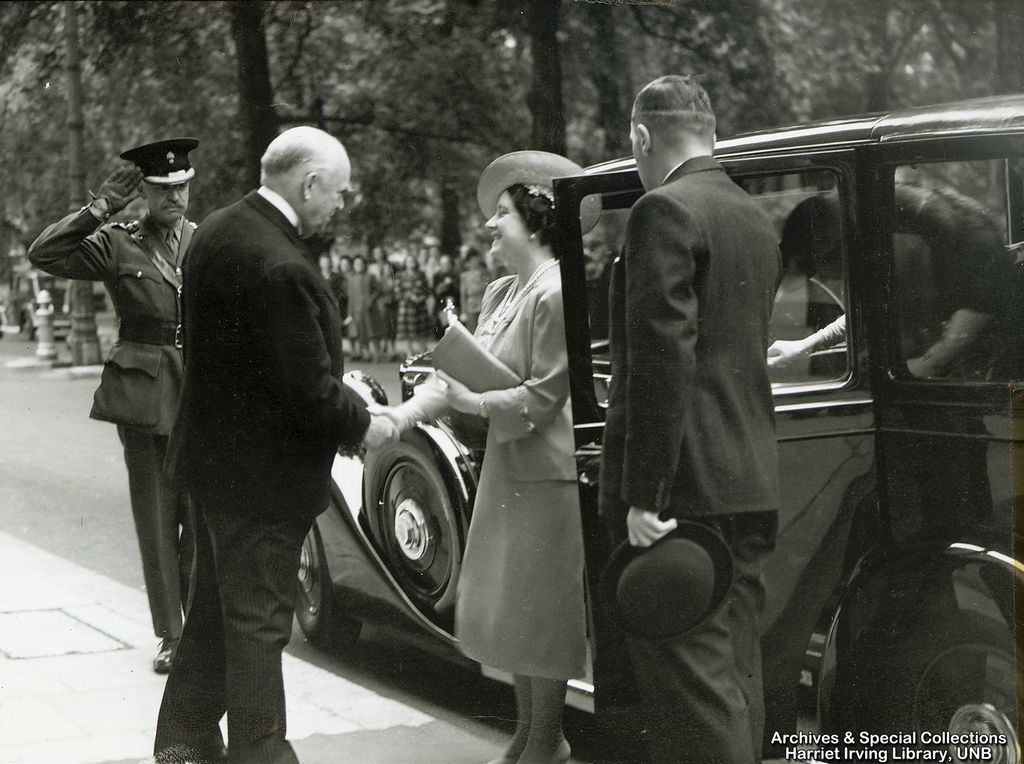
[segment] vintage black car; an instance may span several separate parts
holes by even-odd
[[[765,733],[813,730],[988,732],[1007,736],[992,760],[1016,763],[1020,752],[1016,616],[1023,611],[1024,567],[1015,520],[1024,495],[1024,97],[997,97],[747,134],[718,142],[716,157],[776,223],[785,262],[773,320],[774,340],[799,340],[845,315],[842,340],[773,371],[782,491],[778,543],[766,576],[769,598],[762,632],[768,717]],[[360,620],[394,620],[456,658],[451,634],[453,605],[481,455],[458,442],[443,423],[423,426],[364,462],[359,453],[340,453],[334,465],[335,499],[307,539],[299,589],[299,620],[310,637],[354,637]],[[583,175],[555,182],[561,231],[561,262],[589,585],[593,592],[610,543],[596,513],[596,488],[607,383],[605,275],[609,259],[619,256],[625,220],[642,190],[632,159],[592,166]],[[619,643],[598,602],[590,602],[598,714],[613,716],[626,693],[603,691],[629,685],[616,654]],[[590,194],[602,198],[601,222],[587,237],[580,236],[579,205]],[[402,366],[403,397],[431,370],[425,357]],[[572,684],[572,703],[594,708],[594,672]],[[373,379],[353,381],[371,399],[384,397]]]

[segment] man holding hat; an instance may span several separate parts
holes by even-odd
[[[705,90],[689,77],[666,76],[649,83],[635,98],[630,139],[645,194],[633,205],[627,226],[623,256],[614,263],[610,299],[612,377],[601,473],[601,510],[617,539],[628,539],[613,555],[603,580],[609,606],[626,635],[640,691],[654,761],[742,764],[759,760],[764,721],[758,622],[765,596],[761,572],[775,540],[778,485],[773,403],[767,369],[768,324],[781,267],[776,235],[768,218],[714,161],[715,117]]]
[[[138,146],[120,155],[133,164],[116,169],[101,185],[89,205],[46,228],[29,249],[32,265],[57,277],[104,282],[120,321],[119,336],[106,361],[90,417],[116,424],[125,455],[131,501],[155,633],[162,640],[152,668],[158,673],[169,673],[181,634],[193,545],[192,523],[186,499],[170,488],[162,467],[183,376],[180,285],[182,262],[196,224],[184,219],[189,199],[189,182],[195,173],[188,155],[199,143],[193,138],[176,138]],[[124,223],[107,221],[142,192],[149,211],[140,219]]]

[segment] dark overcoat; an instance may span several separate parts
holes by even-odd
[[[614,262],[610,298],[610,328],[612,375],[600,484],[602,513],[620,525],[629,505],[681,518],[778,509],[778,485],[773,403],[766,361],[770,316],[781,269],[777,238],[769,219],[712,157],[697,157],[677,168],[662,186],[645,194],[633,207],[628,221],[623,255]]]
[[[231,506],[255,516],[311,519],[328,505],[331,463],[339,445],[359,445],[369,424],[369,415],[361,398],[343,384],[342,327],[337,301],[306,246],[284,214],[254,191],[235,204],[210,214],[194,237],[184,273],[185,378],[180,407],[169,445],[168,466],[175,481],[209,503]]]

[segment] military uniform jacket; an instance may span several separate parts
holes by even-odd
[[[71,214],[45,229],[30,248],[29,257],[34,266],[57,277],[104,282],[120,321],[119,338],[108,355],[90,416],[160,435],[170,434],[183,379],[183,362],[180,344],[180,273],[158,227],[146,216],[140,222],[100,224],[87,208]],[[182,260],[196,224],[185,220],[178,249]]]
[[[770,316],[781,269],[777,238],[770,220],[711,157],[696,157],[675,170],[664,185],[647,193],[633,207],[627,225],[624,254],[614,262],[610,295],[610,338],[612,373],[600,482],[602,514],[623,520],[629,505],[681,518],[778,509],[778,482],[773,403],[766,361]]]

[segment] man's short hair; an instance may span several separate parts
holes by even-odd
[[[666,75],[651,82],[638,93],[634,102],[632,116],[633,121],[647,126],[653,132],[668,138],[684,132],[707,138],[713,137],[716,126],[716,118],[707,92],[692,76]]]
[[[297,143],[290,143],[273,147],[264,154],[261,160],[261,169],[263,174],[271,177],[284,175],[301,165],[311,163],[313,153],[308,145]]]
[[[344,154],[344,148],[337,139],[325,132],[310,126],[299,126],[285,131],[279,135],[270,143],[261,159],[261,174],[263,178],[283,176],[301,166],[307,166],[316,170],[326,157],[332,157],[336,153]]]

